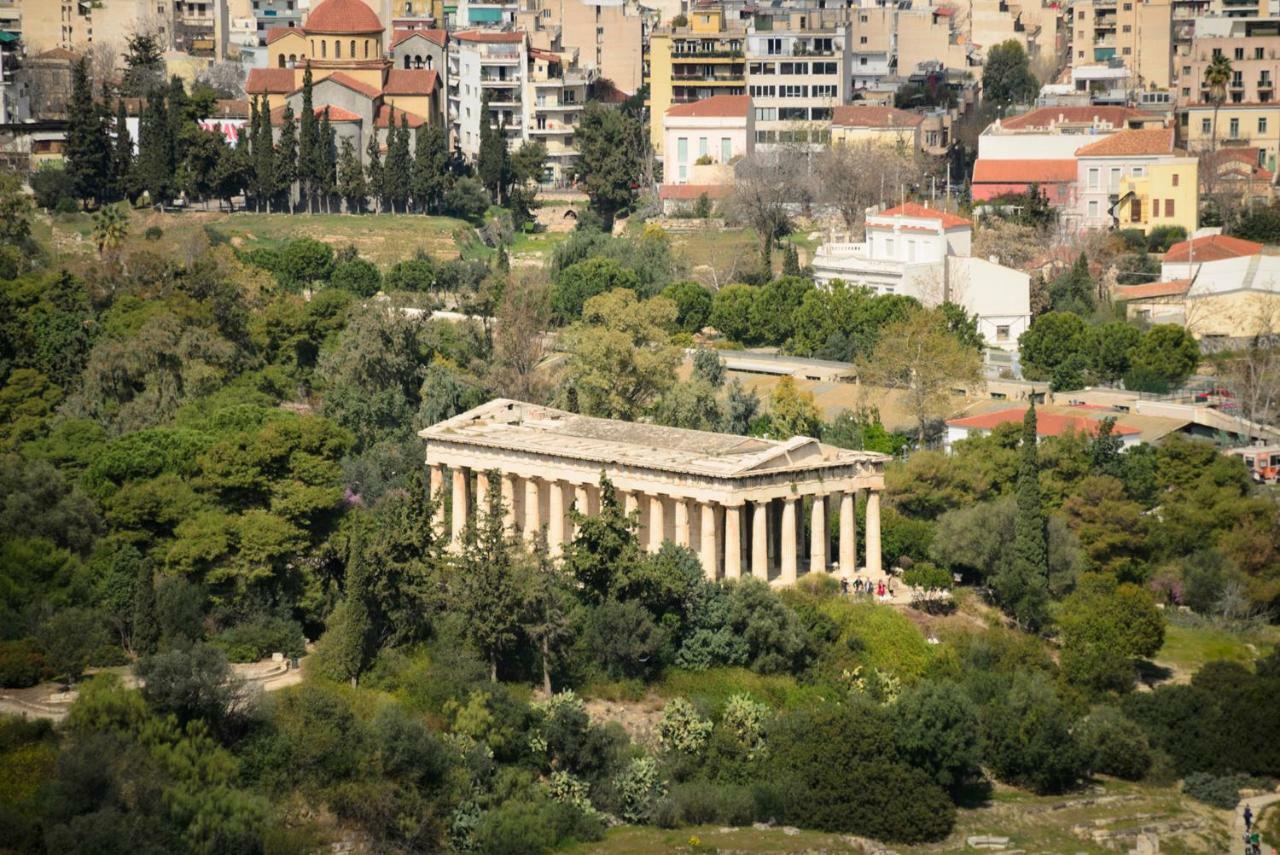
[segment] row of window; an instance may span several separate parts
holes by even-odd
[[[756,130],[755,135],[756,142],[761,144],[784,143],[805,143],[826,144],[830,142],[830,130],[816,130],[799,129],[797,130]]]
[[[808,49],[816,53],[821,53],[832,52],[834,43],[832,38],[813,38]],[[784,40],[781,38],[771,38],[766,39],[766,53],[769,55],[784,55]]]
[[[677,155],[676,160],[682,167],[681,178],[686,177],[683,167],[689,160],[689,138],[680,136],[677,140]],[[732,158],[732,141],[730,137],[720,137],[719,144],[720,163],[727,164]],[[697,139],[697,158],[710,157],[710,141],[708,137],[702,136]]]
[[[1228,138],[1232,139],[1236,139],[1240,138],[1241,128],[1240,119],[1233,117],[1228,120]],[[1258,134],[1265,134],[1268,130],[1268,119],[1265,117],[1258,117],[1256,126]],[[1201,132],[1207,135],[1212,134],[1213,130],[1212,125],[1212,119],[1204,117],[1201,121]]]
[[[1265,59],[1265,47],[1254,47],[1252,59],[1261,60]],[[1234,60],[1244,60],[1246,49],[1242,47],[1237,47],[1233,49]],[[1217,57],[1223,54],[1222,48],[1213,48],[1213,56]]]
[[[798,84],[794,85],[752,85],[748,87],[751,97],[813,98],[835,98],[837,94],[837,88],[836,84],[803,85]]]
[[[801,107],[767,107],[755,109],[755,119],[760,122],[775,121],[830,121],[832,117],[832,109],[828,107],[815,107],[811,108]]]
[[[806,75],[811,73],[817,75],[835,75],[839,73],[837,62],[750,62],[749,67],[749,72],[754,75],[770,75],[774,74],[789,75]]]

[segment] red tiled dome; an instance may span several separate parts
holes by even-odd
[[[311,33],[326,34],[362,34],[382,31],[383,25],[370,7],[360,0],[324,0],[312,10],[304,25],[304,30]]]

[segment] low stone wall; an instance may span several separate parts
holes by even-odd
[[[673,232],[717,231],[726,228],[726,221],[722,218],[714,217],[705,219],[696,218],[660,217],[658,218],[650,218],[647,222],[657,225],[666,231]]]

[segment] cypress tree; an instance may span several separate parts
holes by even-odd
[[[384,178],[383,169],[380,159],[380,145],[377,137],[376,130],[371,129],[367,150],[368,163],[367,168],[368,181],[367,182],[369,195],[375,200],[375,209],[379,214],[382,210],[383,186]]]
[[[73,82],[66,148],[67,169],[77,198],[101,203],[110,188],[111,178],[111,161],[110,140],[105,109],[95,103],[86,59],[81,58],[73,68]]]
[[[156,599],[152,567],[149,561],[143,561],[139,569],[132,598],[131,641],[133,650],[136,654],[143,655],[154,653],[158,647],[160,632],[156,611]]]
[[[363,170],[350,139],[344,138],[341,143],[337,166],[338,193],[345,203],[348,213],[358,213],[363,211],[368,192]]]
[[[448,157],[447,142],[443,127],[435,124],[429,125],[423,124],[416,130],[412,185],[412,194],[416,208],[422,213],[435,213],[441,208],[448,175]]]
[[[992,581],[1005,611],[1011,614],[1023,629],[1036,631],[1045,624],[1049,573],[1047,523],[1040,492],[1036,426],[1037,416],[1033,400],[1024,417],[1017,485],[1015,531],[1012,559],[1008,568]]]
[[[409,134],[407,116],[402,112],[398,130],[393,118],[389,125],[389,143],[384,186],[390,207],[394,212],[403,210],[408,200],[412,181],[412,165],[409,152]]]
[[[298,151],[297,128],[292,107],[286,100],[282,115],[281,132],[275,158],[275,177],[286,196],[290,213],[294,213],[294,183],[298,177]]]
[[[332,206],[332,199],[336,186],[336,169],[337,155],[335,131],[330,120],[329,106],[325,106],[319,128],[321,176],[320,184],[324,200],[324,208],[326,212],[331,212]]]
[[[480,142],[477,163],[477,170],[481,180],[489,191],[495,204],[502,205],[504,200],[506,187],[510,184],[511,169],[505,136],[505,121],[501,127],[495,128],[490,124],[489,97],[487,93],[482,102],[481,114]]]
[[[146,105],[140,120],[138,156],[134,167],[138,187],[149,195],[152,205],[161,206],[171,197],[176,168],[175,155],[164,95],[160,89],[153,89],[146,99]]]
[[[360,674],[367,669],[374,651],[375,619],[371,576],[373,571],[365,555],[364,537],[358,533],[348,555],[344,584],[344,597],[332,616],[325,640],[332,667],[337,674],[350,680],[352,686],[357,685]]]
[[[305,67],[302,90],[303,101],[299,127],[298,174],[301,188],[306,197],[308,213],[312,212],[314,195],[316,191],[320,175],[320,158],[318,128],[313,103],[313,88],[311,67],[309,61]]]
[[[276,191],[275,158],[268,103],[264,98],[258,109],[258,125],[254,132],[253,163],[255,194],[259,210],[269,211],[273,197]]]
[[[169,136],[174,153],[174,163],[181,163],[185,158],[189,138],[196,121],[191,100],[187,96],[182,80],[175,75],[171,79],[168,89],[166,108],[169,128]]]
[[[124,99],[117,100],[117,108],[114,129],[115,137],[111,160],[112,181],[114,198],[121,199],[131,196],[131,175],[134,156],[132,139],[127,126],[127,115]]]

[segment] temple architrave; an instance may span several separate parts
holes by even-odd
[[[551,556],[558,557],[573,536],[570,508],[588,515],[599,513],[601,475],[611,481],[627,513],[637,518],[640,542],[654,552],[667,540],[697,551],[709,579],[735,579],[748,575],[780,585],[793,584],[801,572],[835,571],[844,576],[883,576],[880,546],[880,498],[886,454],[840,449],[803,436],[780,441],[588,417],[515,400],[497,399],[423,430],[432,495],[450,500],[438,504],[436,524],[458,550],[469,516],[487,506],[488,491],[499,489],[508,528],[531,542],[544,531]],[[865,502],[865,559],[858,563],[857,502]]]

